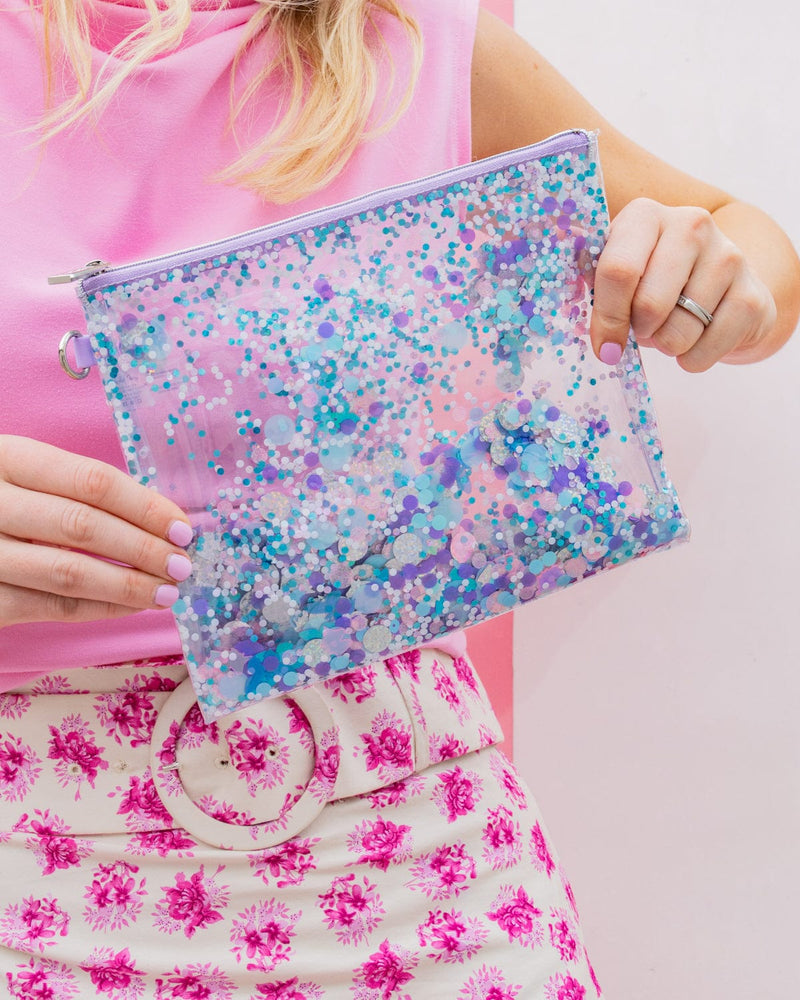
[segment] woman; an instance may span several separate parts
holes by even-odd
[[[370,28],[365,37],[378,65],[375,97],[361,38],[369,4],[251,4],[184,11],[161,44],[144,38],[140,64],[110,97],[96,125],[84,117],[67,130],[54,131],[82,108],[81,88],[97,76],[107,54],[156,13],[97,0],[86,11],[93,61],[83,69],[69,6],[4,14],[5,64],[26,67],[3,85],[3,146],[9,169],[3,208],[10,243],[6,337],[25,335],[26,350],[9,356],[4,383],[0,455],[0,659],[9,695],[3,707],[5,871],[13,872],[0,894],[0,939],[9,990],[15,996],[53,995],[340,997],[584,997],[594,991],[568,884],[558,871],[536,810],[497,750],[475,746],[398,781],[386,755],[384,785],[341,797],[295,837],[267,851],[224,852],[174,825],[138,755],[185,673],[168,607],[190,569],[180,549],[191,538],[184,513],[96,460],[124,466],[100,393],[64,385],[51,360],[53,332],[80,323],[69,291],[57,299],[39,277],[98,256],[121,262],[222,236],[356,193],[520,145],[567,127],[601,128],[601,149],[614,225],[598,268],[592,338],[598,357],[613,365],[630,329],[690,371],[766,357],[790,335],[798,313],[798,263],[784,235],[762,214],[654,160],[615,131],[514,34],[469,2],[379,4],[374,14],[398,78],[390,85],[387,57]],[[442,709],[430,680],[441,670],[489,731],[494,724],[457,645],[424,652],[419,659],[360,673],[334,686],[357,746],[379,748],[372,725],[395,699],[399,673],[418,673],[432,724]],[[276,129],[293,69],[276,66],[259,84],[238,123],[248,148],[264,136],[280,136],[278,146],[240,164],[237,188],[217,181],[240,153],[226,126],[228,79],[233,59],[257,21],[276,32],[249,46],[234,67],[239,95],[280,45],[314,67],[320,105],[308,91],[296,147]],[[401,16],[414,16],[426,50],[408,108],[339,167],[331,143],[348,155],[370,107],[372,127],[401,99],[414,72],[414,25]],[[44,66],[58,67],[55,37],[63,40],[77,80],[51,75],[52,137],[37,151],[23,130],[42,120],[46,104],[39,77],[37,38],[44,38]],[[254,780],[253,800],[208,807],[234,824],[269,790]],[[195,717],[179,734],[185,744],[224,745]],[[133,56],[123,48],[108,61],[106,79]],[[248,722],[223,737],[234,749]],[[59,100],[78,92],[75,106],[59,109]]]

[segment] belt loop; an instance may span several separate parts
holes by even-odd
[[[413,742],[414,771],[418,772],[426,769],[432,763],[431,754],[431,742],[425,712],[416,689],[419,685],[419,675],[420,667],[430,672],[430,665],[426,662],[423,668],[423,658],[434,657],[433,651],[428,649],[417,649],[386,659],[385,664],[403,699],[412,728]],[[433,689],[432,682],[426,685],[430,693]]]

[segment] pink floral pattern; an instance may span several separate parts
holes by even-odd
[[[432,668],[435,690],[460,720],[464,720],[468,715],[468,709],[461,696],[458,685],[442,664],[437,661]]]
[[[0,975],[0,992],[16,1000],[341,1000],[429,1000],[432,990],[447,1000],[522,1000],[533,991],[542,1000],[586,1000],[600,993],[581,938],[572,890],[548,842],[540,818],[515,770],[496,749],[467,751],[496,741],[495,728],[470,665],[419,650],[320,685],[335,708],[335,726],[313,739],[307,718],[291,699],[274,729],[249,711],[207,727],[196,709],[171,727],[159,763],[186,762],[187,770],[162,772],[158,792],[150,772],[148,739],[161,703],[184,675],[180,664],[120,666],[116,690],[106,667],[96,695],[70,697],[68,714],[33,726],[43,707],[31,693],[0,715],[0,849],[10,859],[0,880],[0,946],[7,961]],[[269,849],[220,850],[198,842],[172,818],[173,803],[189,790],[204,813],[234,827],[259,823],[303,794],[302,771],[314,760],[313,794],[321,801],[331,796],[339,767],[345,786],[353,767],[379,789],[332,802],[307,829]],[[92,670],[41,682],[42,691],[75,692],[94,676]],[[415,741],[426,741],[434,765],[413,774]],[[235,766],[196,768],[195,762],[225,755]],[[385,698],[387,678],[403,698]],[[286,819],[262,827],[284,829]]]
[[[71,681],[65,676],[56,674],[49,674],[37,681],[32,690],[32,693],[37,695],[44,694],[69,694],[76,693],[76,690],[72,685]]]
[[[482,722],[478,727],[479,739],[479,744],[481,749],[495,745],[497,742],[502,741],[502,736],[498,730],[493,729]]]
[[[84,893],[84,898],[88,901],[83,914],[87,924],[93,931],[111,931],[126,927],[137,919],[144,905],[143,901],[146,896],[145,878],[137,878],[139,867],[125,861],[118,861],[108,864],[100,864],[95,870],[91,881]]]
[[[517,772],[511,762],[501,756],[492,757],[490,764],[493,773],[496,779],[504,788],[510,801],[518,808],[523,808],[526,801],[526,795],[521,785]]]
[[[586,988],[570,974],[557,973],[544,985],[544,993],[546,1000],[584,1000],[586,993]]]
[[[128,948],[115,952],[110,947],[100,947],[94,949],[85,962],[79,967],[88,973],[97,995],[104,994],[113,1000],[139,1000],[143,995],[145,987],[143,971],[137,969]]]
[[[314,776],[319,780],[317,786],[312,786],[313,793],[316,798],[327,800],[332,795],[339,769],[341,756],[341,749],[337,730],[333,728],[325,731],[319,738],[319,744],[316,748]]]
[[[357,944],[367,939],[383,918],[386,911],[375,885],[365,877],[358,879],[354,872],[334,879],[328,891],[320,895],[319,904],[325,918],[326,925],[335,931],[337,939],[346,944]]]
[[[0,718],[15,720],[21,719],[30,706],[31,702],[30,696],[18,693],[0,693]]]
[[[10,997],[14,1000],[74,1000],[80,996],[80,988],[74,975],[66,965],[46,958],[38,959],[32,958],[25,964],[17,964],[15,973],[7,972],[6,977]]]
[[[352,701],[357,705],[373,697],[375,693],[375,672],[373,666],[368,666],[344,673],[325,681],[326,690],[345,703]]]
[[[317,868],[311,848],[319,842],[319,838],[294,838],[272,848],[248,856],[251,866],[267,886],[273,882],[277,888],[302,885],[307,873]]]
[[[249,726],[238,718],[224,733],[229,747],[231,764],[239,776],[243,777],[252,793],[259,789],[271,789],[283,784],[288,768],[289,751],[286,739],[280,735],[274,727],[265,724],[259,720],[250,720]]]
[[[206,724],[197,704],[194,704],[188,711],[178,729],[178,736],[177,743],[179,748],[194,748],[208,742],[218,744],[220,739],[219,730],[217,723]]]
[[[480,800],[482,784],[480,777],[476,773],[463,770],[459,765],[452,769],[441,773],[437,777],[438,785],[433,794],[433,798],[448,823],[453,823],[459,817],[475,811],[477,804]]]
[[[402,988],[414,978],[412,971],[417,966],[417,959],[412,951],[397,945],[392,945],[386,939],[380,946],[354,973],[354,983],[351,989],[356,1000],[393,1000],[400,997]]]
[[[394,782],[375,792],[364,796],[372,809],[379,810],[392,806],[400,806],[410,801],[413,797],[422,795],[425,789],[425,781],[418,775],[412,775],[407,778]]]
[[[120,691],[99,694],[96,706],[98,720],[108,736],[112,738],[119,744],[128,743],[132,746],[144,745],[150,742],[150,737],[157,715],[152,692],[152,685],[144,678],[137,676],[128,681]]]
[[[421,947],[428,949],[427,955],[435,961],[454,962],[462,963],[473,958],[489,936],[489,930],[478,917],[466,916],[463,912],[455,910],[439,910],[430,911],[425,922],[418,927],[417,931]]]
[[[240,913],[232,922],[231,939],[233,943],[232,952],[238,961],[246,963],[247,969],[271,972],[279,963],[288,961],[291,953],[291,939],[295,934],[295,924],[300,916],[300,912],[291,912],[286,904],[271,900],[257,903]]]
[[[50,725],[49,729],[51,734],[48,757],[56,762],[54,769],[58,780],[62,787],[75,784],[75,800],[81,798],[81,788],[85,781],[93,788],[99,771],[108,769],[108,762],[102,756],[101,749],[95,741],[95,734],[88,724],[78,715],[68,715],[58,727]]]
[[[491,909],[486,913],[489,919],[496,922],[501,929],[507,933],[509,940],[531,948],[542,943],[544,936],[544,928],[541,920],[542,912],[533,902],[523,887],[503,886]]]
[[[257,984],[256,989],[256,997],[260,1000],[324,1000],[324,994],[321,988],[310,982],[300,982],[297,976],[290,979],[278,982]]]
[[[286,703],[289,710],[289,730],[290,734],[297,734],[301,744],[309,753],[313,753],[315,749],[315,742],[311,727],[305,714],[293,699],[287,699]]]
[[[519,862],[523,848],[521,829],[511,810],[504,805],[488,811],[488,820],[481,836],[486,845],[482,855],[494,870],[502,870],[514,867]]]
[[[467,982],[458,995],[458,1000],[516,1000],[520,993],[522,986],[509,984],[502,972],[496,967],[482,966]]]
[[[421,650],[416,649],[396,655],[396,656],[387,658],[384,662],[389,671],[396,677],[405,674],[417,685],[420,680],[419,672],[422,659]]]
[[[347,845],[349,850],[358,854],[355,864],[365,864],[376,867],[383,871],[387,870],[390,864],[400,864],[408,860],[412,853],[412,838],[411,827],[407,825],[399,825],[379,817],[375,820],[366,820],[356,828],[347,838]]]
[[[372,724],[370,732],[361,735],[368,770],[377,770],[382,780],[388,783],[404,777],[411,771],[413,766],[411,729],[391,712],[383,711],[378,714]]]
[[[476,699],[481,694],[474,670],[468,660],[463,657],[454,657],[452,666],[454,674],[458,683],[469,691]]]
[[[585,947],[583,949],[583,954],[587,965],[591,980],[596,992],[596,995],[599,999],[602,995],[602,991],[598,980],[591,962],[588,957]]]
[[[477,879],[477,871],[475,861],[469,854],[463,842],[451,845],[444,845],[427,854],[420,856],[411,866],[412,877],[407,884],[409,888],[423,892],[427,896],[436,901],[458,896],[470,887],[470,881]]]
[[[234,825],[247,826],[253,825],[256,821],[255,816],[246,810],[238,810],[232,805],[224,801],[220,801],[211,795],[206,795],[197,800],[198,807],[208,815],[223,822]]]
[[[566,963],[575,962],[580,954],[580,944],[577,927],[571,914],[562,908],[552,908],[550,913],[549,930],[551,944],[558,952],[562,960]]]
[[[437,736],[429,732],[425,711],[417,687],[413,686],[410,691],[411,710],[415,722],[420,732],[426,734],[429,741]]]
[[[32,896],[26,897],[20,903],[7,906],[0,916],[0,943],[11,949],[43,952],[45,948],[55,944],[57,937],[65,937],[68,932],[70,917],[66,910],[62,909],[54,896],[49,895],[39,898]]]
[[[555,864],[549,850],[539,822],[532,827],[531,840],[531,859],[536,868],[545,873],[549,878],[555,869]]]
[[[213,877],[205,873],[204,866],[200,865],[199,869],[188,876],[183,872],[178,872],[172,886],[161,886],[166,895],[154,906],[154,926],[169,935],[181,931],[189,938],[193,937],[195,933],[223,919],[222,910],[227,906],[230,896],[229,887],[218,884],[217,879],[223,868],[219,868]]]
[[[165,859],[173,855],[180,857],[192,856],[196,844],[183,830],[178,828],[165,830],[157,829],[136,833],[126,845],[126,851],[130,854],[145,857],[154,853]]]
[[[162,830],[173,826],[173,821],[156,790],[152,777],[149,774],[143,778],[136,775],[131,776],[128,786],[117,788],[120,795],[118,813],[124,816],[126,825],[129,829],[145,831]]]
[[[458,738],[453,734],[443,734],[445,735],[434,734],[431,740],[431,763],[438,763],[445,760],[458,758],[464,755],[467,751],[467,747],[464,741]]]
[[[183,967],[175,966],[171,974],[156,979],[156,990],[153,1000],[233,1000],[236,983],[220,969],[210,963],[190,963]]]
[[[577,905],[571,884],[562,870],[561,875],[565,895],[568,902],[576,919],[579,919]]]
[[[172,721],[169,727],[169,735],[155,752],[158,767],[168,769],[162,773],[162,788],[166,789],[170,796],[183,794],[183,789],[178,772],[170,769],[176,763],[181,729],[180,722]],[[163,782],[164,775],[168,780]]]
[[[42,811],[36,810],[37,819],[30,820],[30,828],[35,835],[26,841],[26,846],[32,853],[44,876],[51,875],[58,870],[62,870],[80,865],[81,861],[92,854],[94,845],[83,838],[68,837],[69,828],[65,822],[55,815],[51,816],[48,810]]]
[[[0,740],[0,797],[8,801],[19,801],[25,798],[41,773],[41,760],[30,746],[26,744],[18,737],[10,735]]]

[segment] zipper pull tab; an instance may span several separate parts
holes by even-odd
[[[102,273],[108,270],[110,266],[107,262],[100,260],[95,260],[88,263],[81,268],[74,271],[48,277],[48,284],[52,285],[79,281],[91,276]]]

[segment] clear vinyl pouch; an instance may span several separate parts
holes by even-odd
[[[91,345],[132,475],[186,509],[197,534],[189,550],[195,568],[173,608],[201,709],[208,720],[235,710],[247,701],[280,694],[458,630],[688,536],[688,525],[662,461],[658,431],[638,349],[631,338],[616,368],[595,359],[588,336],[594,268],[609,225],[594,134],[574,130],[528,147],[200,248],[83,277],[80,287]]]

